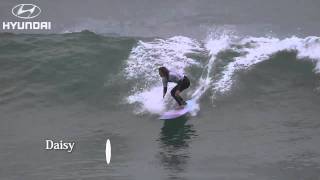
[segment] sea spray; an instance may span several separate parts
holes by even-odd
[[[300,59],[304,58],[312,61],[315,65],[314,71],[319,73],[320,67],[320,55],[319,53],[320,45],[318,37],[310,37],[304,38],[293,37],[282,39],[271,37],[248,37],[240,39],[231,35],[226,34],[219,36],[209,36],[203,44],[194,40],[180,36],[167,39],[159,39],[149,42],[140,41],[137,46],[133,48],[128,60],[125,70],[127,79],[136,79],[136,87],[140,86],[142,88],[134,88],[131,95],[126,99],[130,104],[138,102],[137,113],[146,112],[159,114],[165,110],[168,103],[173,104],[175,103],[168,95],[162,101],[162,87],[157,70],[157,66],[166,66],[170,69],[177,69],[188,74],[185,70],[187,67],[196,66],[202,68],[200,77],[196,77],[191,74],[189,75],[197,80],[193,86],[192,91],[187,93],[197,101],[209,90],[213,90],[212,100],[216,93],[222,94],[229,92],[236,83],[234,77],[236,72],[247,70],[264,61],[269,60],[272,55],[282,51],[293,51],[297,52],[297,57]],[[220,58],[217,54],[228,51],[238,52],[229,62],[224,59],[218,59],[225,64],[218,73],[214,71],[217,59]],[[198,61],[185,55],[188,53],[200,54],[204,52],[209,55],[207,62]]]
[[[238,48],[239,54],[246,54],[243,56],[235,57],[234,61],[228,64],[222,74],[223,74],[222,78],[216,82],[215,82],[213,87],[216,92],[220,93],[224,93],[230,90],[233,84],[233,77],[235,73],[239,71],[248,69],[254,65],[269,59],[272,55],[278,52],[285,51],[297,51],[298,58],[309,58],[316,63],[315,71],[319,73],[320,67],[319,68],[320,53],[319,55],[320,45],[319,38],[315,37],[308,37],[304,39],[299,38],[295,37],[287,38],[281,40],[277,38],[263,38],[250,37],[244,39],[239,43],[240,49]]]
[[[166,66],[170,70],[178,71],[181,73],[186,73],[184,69],[192,65],[198,65],[198,62],[191,58],[187,57],[187,53],[196,53],[194,52],[204,51],[198,42],[190,38],[179,36],[168,38],[169,39],[156,39],[150,42],[139,41],[136,47],[133,48],[127,62],[125,70],[126,77],[128,80],[132,79],[136,80],[136,87],[133,87],[133,94],[128,97],[127,100],[130,104],[134,103],[138,103],[139,105],[137,112],[147,111],[153,113],[159,114],[165,110],[165,105],[169,100],[169,92],[163,100],[162,97],[162,87],[160,82],[161,80],[159,76],[157,68],[161,66]],[[173,84],[169,84],[169,89],[173,88]]]

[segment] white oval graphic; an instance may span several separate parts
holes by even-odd
[[[33,4],[21,4],[14,6],[12,9],[12,14],[17,17],[19,18],[26,19],[31,19],[36,17],[40,15],[41,11],[41,9],[37,6]]]
[[[106,142],[106,150],[105,148],[106,160],[107,164],[109,164],[111,159],[111,144],[109,138]]]

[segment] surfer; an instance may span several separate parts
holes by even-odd
[[[168,82],[173,82],[177,84],[171,91],[171,94],[172,96],[176,101],[179,105],[181,107],[182,107],[187,104],[186,103],[180,95],[181,92],[186,89],[190,86],[190,82],[188,78],[187,77],[174,72],[170,71],[165,67],[160,67],[159,70],[159,75],[161,76],[163,84],[163,99],[165,95],[166,95]]]

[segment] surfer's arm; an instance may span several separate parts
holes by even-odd
[[[163,87],[163,98],[164,98],[167,91],[167,87]]]
[[[167,90],[167,86],[168,82],[167,78],[162,78],[163,88],[163,99],[165,97]]]

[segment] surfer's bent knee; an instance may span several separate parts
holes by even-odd
[[[178,90],[175,91],[175,96],[179,96],[180,91]]]
[[[174,97],[175,97],[175,93],[176,91],[177,90],[173,89],[171,91],[171,96]]]

